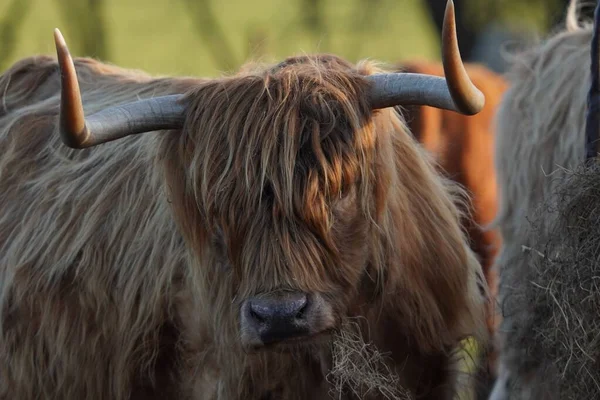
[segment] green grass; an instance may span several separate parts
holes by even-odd
[[[378,12],[357,12],[357,0],[329,0],[325,2],[324,15],[325,34],[318,38],[302,27],[300,10],[301,2],[297,0],[212,0],[211,4],[236,58],[235,68],[255,54],[249,43],[249,32],[263,34],[262,44],[269,50],[262,60],[273,61],[290,55],[319,51],[336,53],[353,61],[366,57],[392,63],[407,58],[439,58],[438,41],[433,32],[433,26],[426,16],[419,0],[376,0],[380,5]],[[108,30],[109,61],[125,67],[141,69],[157,74],[172,74],[206,76],[217,76],[222,72],[199,34],[192,14],[183,0],[106,0],[106,22]],[[52,30],[57,26],[61,29],[68,43],[75,41],[77,32],[72,32],[57,8],[57,0],[33,0],[25,19],[18,30],[16,51],[5,65],[9,65],[17,59],[35,54],[54,54]],[[374,19],[363,32],[360,28],[360,17],[370,16]],[[8,7],[8,0],[0,0],[0,16]]]

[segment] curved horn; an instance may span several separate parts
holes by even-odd
[[[105,109],[86,118],[84,113],[78,81],[73,61],[65,41],[59,30],[55,28],[54,35],[57,54],[61,75],[60,132],[63,142],[69,147],[81,149],[121,138],[129,135],[164,129],[177,129],[183,126],[185,106],[180,103],[182,95],[171,95],[141,100]]]
[[[466,72],[460,56],[456,32],[456,25],[453,0],[448,0],[445,12],[442,36],[442,58],[444,71],[446,78],[421,74],[407,73],[393,73],[373,75],[366,77],[371,83],[370,101],[373,109],[392,107],[398,105],[425,105],[457,112],[468,115],[474,115],[481,111],[485,103],[485,97],[470,80]]]
[[[594,31],[591,43],[591,83],[587,101],[588,105],[586,121],[586,160],[597,156],[597,143],[600,136],[600,1],[596,7],[594,15]]]

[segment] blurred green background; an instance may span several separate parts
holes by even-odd
[[[394,63],[411,58],[439,59],[439,42],[434,25],[423,2],[419,0],[0,0],[0,72],[19,58],[37,54],[54,54],[53,27],[61,29],[74,56],[91,56],[126,67],[145,70],[153,74],[212,76],[236,69],[248,59],[274,61],[295,54],[319,51],[335,53],[353,61],[363,58],[371,58]],[[493,20],[500,20],[505,26],[524,27],[531,31],[546,31],[550,15],[557,12],[559,0],[472,0],[467,11],[469,21],[474,24],[486,24]]]

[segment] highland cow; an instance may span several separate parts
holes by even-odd
[[[561,398],[556,390],[541,390],[538,384],[555,378],[543,374],[547,370],[536,361],[545,356],[528,347],[536,329],[533,325],[540,323],[539,306],[531,302],[532,294],[540,289],[534,282],[547,279],[546,271],[539,270],[540,261],[531,259],[545,254],[544,240],[556,240],[556,229],[563,229],[562,234],[575,235],[565,225],[560,212],[550,212],[549,206],[558,207],[564,193],[558,190],[570,173],[584,162],[586,155],[586,129],[587,95],[590,88],[590,45],[592,37],[592,26],[587,23],[579,24],[577,14],[577,1],[572,1],[566,20],[566,29],[556,33],[540,44],[514,57],[513,66],[508,75],[510,86],[502,102],[497,117],[496,167],[499,189],[499,211],[495,224],[499,229],[503,243],[495,264],[499,274],[499,296],[503,317],[498,337],[501,349],[499,375],[491,399],[543,399]],[[561,304],[555,298],[553,306]],[[591,145],[596,147],[597,138]],[[566,361],[555,359],[557,363]]]
[[[393,106],[419,103],[475,115],[483,107],[484,97],[469,80],[458,53],[452,4],[449,0],[443,55],[446,78],[385,72],[367,61],[354,65],[332,55],[296,56],[273,66],[248,66],[235,75],[216,79],[156,78],[86,59],[72,59],[60,32],[55,32],[58,62],[50,57],[33,57],[20,61],[0,77],[2,99],[0,117],[0,305],[0,398],[25,400],[42,397],[66,399],[326,399],[388,398],[451,399],[458,387],[455,354],[463,338],[472,336],[485,341],[486,296],[481,268],[462,231],[460,207],[465,193],[440,176],[416,143]],[[346,345],[358,342],[354,354]]]

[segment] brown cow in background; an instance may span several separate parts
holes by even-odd
[[[507,83],[502,76],[479,64],[466,63],[465,67],[474,84],[484,93],[486,100],[485,106],[479,114],[472,116],[465,116],[452,111],[438,109],[427,106],[405,106],[402,111],[413,135],[435,158],[441,171],[450,178],[464,186],[472,197],[472,208],[468,211],[472,217],[464,220],[463,225],[468,232],[472,248],[479,257],[483,267],[492,297],[496,297],[496,272],[491,269],[495,257],[500,245],[500,238],[497,230],[486,230],[485,227],[493,221],[497,211],[496,191],[497,187],[493,158],[495,130],[493,122],[496,110],[507,87]],[[442,63],[423,61],[410,61],[402,64],[400,70],[407,72],[444,76]],[[488,321],[488,329],[493,333],[499,325],[500,315],[492,308],[495,302],[490,302]],[[492,349],[489,359],[493,375],[495,375],[495,354]]]

